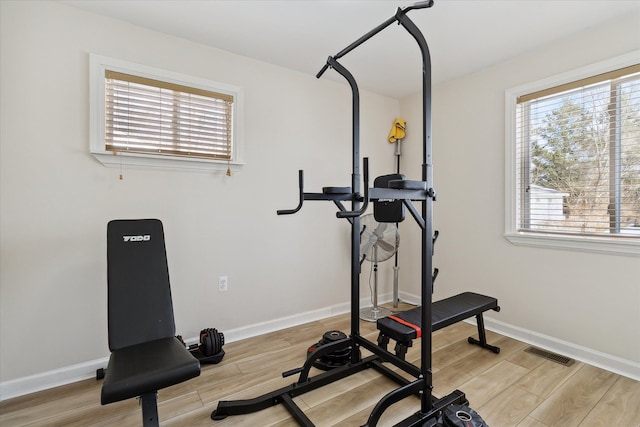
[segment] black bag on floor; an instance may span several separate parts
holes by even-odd
[[[443,410],[442,417],[442,423],[444,427],[488,427],[488,426],[476,411],[465,405],[450,405]]]

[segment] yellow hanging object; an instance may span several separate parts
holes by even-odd
[[[394,143],[405,138],[406,134],[406,123],[404,119],[400,118],[396,118],[392,127],[389,134],[388,139],[390,143]]]

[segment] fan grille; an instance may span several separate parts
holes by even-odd
[[[375,220],[372,214],[367,214],[362,217],[361,222],[361,236],[360,255],[369,261],[374,262],[381,262],[387,260],[395,254],[398,248],[400,239],[397,227],[392,223],[380,223]]]

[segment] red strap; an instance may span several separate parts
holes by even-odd
[[[421,329],[420,327],[416,325],[406,321],[398,317],[393,315],[386,316],[392,319],[397,322],[409,327],[415,330],[417,335],[416,338],[420,338],[421,336]]]

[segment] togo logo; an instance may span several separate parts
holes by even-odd
[[[136,235],[126,236],[127,235],[123,236],[123,241],[126,242],[132,242],[149,241],[151,237],[150,235]]]

